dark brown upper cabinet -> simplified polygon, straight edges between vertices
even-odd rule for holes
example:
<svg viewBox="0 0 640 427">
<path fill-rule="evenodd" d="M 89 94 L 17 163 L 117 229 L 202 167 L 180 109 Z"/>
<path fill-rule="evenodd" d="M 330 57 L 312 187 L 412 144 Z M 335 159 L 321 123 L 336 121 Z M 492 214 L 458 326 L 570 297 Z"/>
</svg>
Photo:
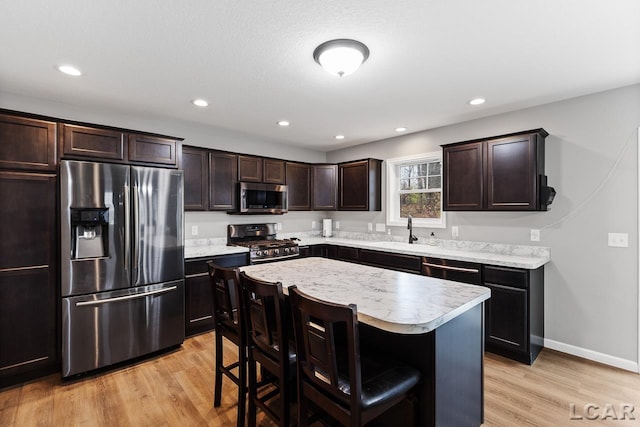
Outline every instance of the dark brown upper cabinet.
<svg viewBox="0 0 640 427">
<path fill-rule="evenodd" d="M 263 161 L 263 183 L 281 184 L 285 184 L 286 180 L 286 172 L 285 163 L 283 160 L 269 159 L 265 158 Z"/>
<path fill-rule="evenodd" d="M 208 210 L 209 202 L 208 150 L 194 147 L 183 146 L 182 151 L 182 163 L 180 167 L 183 171 L 184 175 L 184 207 L 185 211 L 199 211 Z"/>
<path fill-rule="evenodd" d="M 381 211 L 381 167 L 382 161 L 375 159 L 366 159 L 364 160 L 343 163 L 339 163 L 339 210 L 364 211 Z"/>
<path fill-rule="evenodd" d="M 306 211 L 311 210 L 311 176 L 312 166 L 308 164 L 290 162 L 286 162 L 286 183 L 288 190 L 288 209 L 291 211 Z"/>
<path fill-rule="evenodd" d="M 238 165 L 238 156 L 234 154 L 225 152 L 211 151 L 209 154 L 209 210 L 223 210 L 225 211 L 237 209 Z"/>
<path fill-rule="evenodd" d="M 103 129 L 65 124 L 62 124 L 62 153 L 64 157 L 81 158 L 100 159 L 125 162 L 127 159 L 125 134 L 120 131 Z"/>
<path fill-rule="evenodd" d="M 547 202 L 540 197 L 542 187 L 546 185 L 546 178 L 544 168 L 544 147 L 545 137 L 549 135 L 543 128 L 524 132 L 452 144 L 443 145 L 443 209 L 451 211 L 468 211 L 479 210 L 502 211 L 541 211 L 547 209 Z"/>
<path fill-rule="evenodd" d="M 312 166 L 312 210 L 337 210 L 338 192 L 338 166 L 334 164 L 316 164 Z"/>
<path fill-rule="evenodd" d="M 123 130 L 68 124 L 62 124 L 61 152 L 64 158 L 79 159 L 87 159 L 101 161 L 109 161 L 119 163 L 130 163 L 148 165 L 155 165 L 178 168 L 179 158 L 181 151 L 181 140 L 177 139 L 137 133 L 127 133 Z"/>
<path fill-rule="evenodd" d="M 18 117 L 11 115 L 0 114 L 0 168 L 5 169 L 44 171 L 55 171 L 57 158 L 56 153 L 56 123 L 54 122 Z"/>
<path fill-rule="evenodd" d="M 156 165 L 161 165 L 177 167 L 178 163 L 178 156 L 181 151 L 181 141 L 177 140 L 160 137 L 141 134 L 128 134 L 128 141 L 129 161 L 139 163 L 148 163 Z"/>
<path fill-rule="evenodd" d="M 256 182 L 260 183 L 285 184 L 285 163 L 283 160 L 271 159 L 252 156 L 238 155 L 238 180 L 242 182 Z"/>
</svg>

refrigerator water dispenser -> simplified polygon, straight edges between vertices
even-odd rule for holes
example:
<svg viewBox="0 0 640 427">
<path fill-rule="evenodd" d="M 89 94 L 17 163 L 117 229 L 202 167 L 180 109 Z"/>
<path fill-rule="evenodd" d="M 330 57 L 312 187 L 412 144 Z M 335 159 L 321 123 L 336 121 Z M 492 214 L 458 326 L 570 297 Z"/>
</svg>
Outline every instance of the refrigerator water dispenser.
<svg viewBox="0 0 640 427">
<path fill-rule="evenodd" d="M 71 259 L 77 259 L 96 258 L 108 256 L 108 238 L 109 212 L 108 208 L 94 208 L 90 209 L 71 209 L 71 239 L 72 243 L 71 252 Z"/>
</svg>

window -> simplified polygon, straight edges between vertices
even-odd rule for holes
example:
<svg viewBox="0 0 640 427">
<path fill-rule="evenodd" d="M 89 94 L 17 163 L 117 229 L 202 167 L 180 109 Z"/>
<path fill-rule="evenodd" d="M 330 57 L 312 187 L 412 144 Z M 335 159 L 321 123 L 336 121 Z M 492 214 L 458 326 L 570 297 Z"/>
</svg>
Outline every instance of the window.
<svg viewBox="0 0 640 427">
<path fill-rule="evenodd" d="M 403 226 L 407 224 L 408 215 L 412 215 L 414 227 L 445 228 L 445 218 L 442 208 L 442 182 L 441 153 L 437 152 L 387 160 L 387 194 L 386 199 L 387 225 Z"/>
</svg>

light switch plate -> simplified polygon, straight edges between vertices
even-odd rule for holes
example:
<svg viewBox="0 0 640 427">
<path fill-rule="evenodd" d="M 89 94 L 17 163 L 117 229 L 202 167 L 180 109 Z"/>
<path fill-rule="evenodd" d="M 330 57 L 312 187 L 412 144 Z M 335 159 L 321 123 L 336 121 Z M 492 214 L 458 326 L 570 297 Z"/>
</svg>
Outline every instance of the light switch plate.
<svg viewBox="0 0 640 427">
<path fill-rule="evenodd" d="M 384 223 L 376 223 L 376 231 L 379 232 L 384 232 L 386 230 L 385 225 Z"/>
<path fill-rule="evenodd" d="M 197 225 L 192 225 L 191 230 L 191 235 L 193 236 L 197 236 L 199 231 Z"/>
<path fill-rule="evenodd" d="M 368 223 L 367 228 L 369 232 L 373 231 L 373 225 L 372 223 Z"/>
<path fill-rule="evenodd" d="M 453 238 L 457 238 L 459 235 L 459 230 L 458 226 L 452 226 L 451 229 L 451 233 Z"/>
<path fill-rule="evenodd" d="M 628 233 L 608 233 L 608 246 L 613 247 L 627 247 L 629 246 L 628 239 Z"/>
<path fill-rule="evenodd" d="M 277 224 L 276 222 L 276 230 L 279 231 L 282 229 L 282 223 L 278 222 Z"/>
<path fill-rule="evenodd" d="M 340 223 L 339 221 L 335 221 L 334 224 L 336 229 L 339 229 L 340 227 Z"/>
<path fill-rule="evenodd" d="M 312 221 L 311 224 L 311 228 L 314 229 L 315 229 L 317 225 L 316 221 Z"/>
<path fill-rule="evenodd" d="M 540 241 L 540 230 L 538 229 L 530 229 L 530 240 L 533 241 Z"/>
</svg>

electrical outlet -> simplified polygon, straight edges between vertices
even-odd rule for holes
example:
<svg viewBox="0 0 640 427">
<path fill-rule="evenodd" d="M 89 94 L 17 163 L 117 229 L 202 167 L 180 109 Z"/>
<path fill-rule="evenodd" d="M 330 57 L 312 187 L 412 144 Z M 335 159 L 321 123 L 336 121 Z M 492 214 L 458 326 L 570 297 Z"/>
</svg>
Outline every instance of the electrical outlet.
<svg viewBox="0 0 640 427">
<path fill-rule="evenodd" d="M 335 227 L 335 229 L 339 229 L 340 227 L 340 223 L 339 221 L 335 221 L 334 223 Z"/>
<path fill-rule="evenodd" d="M 627 247 L 629 246 L 628 239 L 628 233 L 608 233 L 608 246 L 613 247 Z"/>
<path fill-rule="evenodd" d="M 457 238 L 459 235 L 459 230 L 458 226 L 452 226 L 451 229 L 451 233 L 453 238 Z"/>
<path fill-rule="evenodd" d="M 311 224 L 311 228 L 314 229 L 317 227 L 317 223 L 316 221 L 312 221 Z"/>
<path fill-rule="evenodd" d="M 540 241 L 540 230 L 538 229 L 530 229 L 530 240 L 533 241 Z"/>
<path fill-rule="evenodd" d="M 197 225 L 193 225 L 191 228 L 191 235 L 193 236 L 197 236 L 199 231 Z"/>
<path fill-rule="evenodd" d="M 376 223 L 376 227 L 375 228 L 377 232 L 384 232 L 386 230 L 385 225 L 384 223 Z"/>
<path fill-rule="evenodd" d="M 282 230 L 282 223 L 278 222 L 277 224 L 276 222 L 276 230 L 278 231 Z"/>
<path fill-rule="evenodd" d="M 373 230 L 373 225 L 372 223 L 368 223 L 367 227 L 368 231 L 368 232 L 372 232 Z"/>
</svg>

